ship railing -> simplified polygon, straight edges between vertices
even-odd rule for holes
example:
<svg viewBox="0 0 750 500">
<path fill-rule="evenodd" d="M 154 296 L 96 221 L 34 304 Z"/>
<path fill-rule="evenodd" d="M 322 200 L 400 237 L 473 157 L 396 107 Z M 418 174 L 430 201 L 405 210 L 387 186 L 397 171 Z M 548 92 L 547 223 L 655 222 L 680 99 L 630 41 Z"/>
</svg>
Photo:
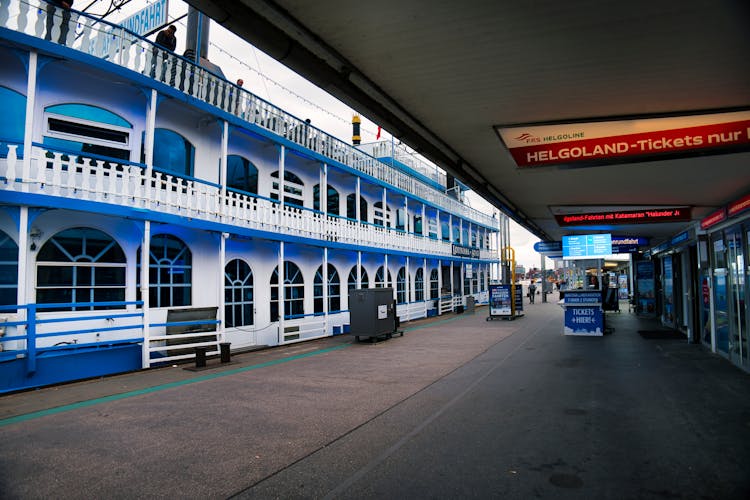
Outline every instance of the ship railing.
<svg viewBox="0 0 750 500">
<path fill-rule="evenodd" d="M 63 351 L 68 352 L 99 349 L 129 344 L 136 344 L 143 341 L 143 311 L 135 309 L 143 305 L 142 301 L 113 301 L 111 302 L 84 302 L 10 305 L 0 306 L 0 311 L 7 320 L 3 324 L 6 333 L 0 338 L 0 361 L 15 359 L 26 359 L 26 374 L 36 373 L 38 359 Z M 0 392 L 14 389 L 0 385 Z"/>
<path fill-rule="evenodd" d="M 451 243 L 396 229 L 327 214 L 307 208 L 281 203 L 277 200 L 231 190 L 224 191 L 220 185 L 172 172 L 161 171 L 141 164 L 59 150 L 34 142 L 27 158 L 17 158 L 18 144 L 9 144 L 7 158 L 0 158 L 0 176 L 4 180 L 3 190 L 45 195 L 73 200 L 95 202 L 228 224 L 245 229 L 290 234 L 317 241 L 332 241 L 353 245 L 447 257 L 452 255 Z M 483 248 L 479 253 L 482 259 L 495 259 L 497 253 Z"/>
<path fill-rule="evenodd" d="M 333 137 L 219 76 L 183 57 L 163 49 L 152 42 L 122 27 L 81 12 L 57 8 L 40 0 L 8 0 L 0 2 L 0 27 L 52 41 L 155 79 L 182 92 L 219 108 L 225 112 L 270 131 L 296 144 L 377 179 L 462 217 L 491 228 L 499 228 L 499 220 L 472 208 L 448 196 L 443 192 L 395 169 L 347 143 Z"/>
</svg>

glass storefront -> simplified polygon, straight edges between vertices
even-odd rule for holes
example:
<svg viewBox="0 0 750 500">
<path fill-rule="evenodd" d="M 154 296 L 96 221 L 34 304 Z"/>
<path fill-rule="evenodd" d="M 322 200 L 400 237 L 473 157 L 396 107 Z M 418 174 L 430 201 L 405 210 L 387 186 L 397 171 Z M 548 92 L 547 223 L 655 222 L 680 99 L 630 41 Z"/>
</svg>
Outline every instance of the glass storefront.
<svg viewBox="0 0 750 500">
<path fill-rule="evenodd" d="M 750 222 L 745 222 L 711 234 L 710 239 L 712 282 L 711 296 L 713 300 L 714 344 L 717 352 L 727 357 L 735 364 L 750 371 L 750 347 L 747 305 L 750 292 L 747 285 L 750 278 L 750 269 L 746 257 L 750 248 Z M 710 340 L 711 321 L 706 316 L 708 306 L 707 299 L 708 294 L 707 285 L 708 276 L 702 274 L 701 287 L 703 292 L 701 312 L 701 319 L 703 326 L 703 341 L 708 344 Z"/>
</svg>

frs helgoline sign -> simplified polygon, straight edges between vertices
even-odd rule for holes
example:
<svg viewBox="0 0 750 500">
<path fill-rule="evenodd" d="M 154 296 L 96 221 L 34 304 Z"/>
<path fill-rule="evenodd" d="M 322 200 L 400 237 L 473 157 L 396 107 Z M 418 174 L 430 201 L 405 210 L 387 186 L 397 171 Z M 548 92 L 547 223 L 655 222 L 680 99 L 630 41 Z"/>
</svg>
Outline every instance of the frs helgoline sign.
<svg viewBox="0 0 750 500">
<path fill-rule="evenodd" d="M 527 167 L 588 162 L 593 163 L 603 163 L 673 153 L 703 152 L 711 150 L 750 148 L 750 111 L 662 118 L 600 122 L 502 127 L 495 128 L 519 167 Z"/>
</svg>

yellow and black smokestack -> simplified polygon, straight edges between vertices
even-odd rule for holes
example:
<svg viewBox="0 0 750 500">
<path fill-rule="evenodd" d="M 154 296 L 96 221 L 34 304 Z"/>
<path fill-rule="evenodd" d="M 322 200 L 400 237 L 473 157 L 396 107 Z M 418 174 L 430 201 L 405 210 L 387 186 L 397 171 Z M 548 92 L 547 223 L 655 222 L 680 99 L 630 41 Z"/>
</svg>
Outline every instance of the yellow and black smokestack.
<svg viewBox="0 0 750 500">
<path fill-rule="evenodd" d="M 360 128 L 361 124 L 361 120 L 359 115 L 354 115 L 352 119 L 353 134 L 352 139 L 353 145 L 360 145 L 361 141 Z"/>
</svg>

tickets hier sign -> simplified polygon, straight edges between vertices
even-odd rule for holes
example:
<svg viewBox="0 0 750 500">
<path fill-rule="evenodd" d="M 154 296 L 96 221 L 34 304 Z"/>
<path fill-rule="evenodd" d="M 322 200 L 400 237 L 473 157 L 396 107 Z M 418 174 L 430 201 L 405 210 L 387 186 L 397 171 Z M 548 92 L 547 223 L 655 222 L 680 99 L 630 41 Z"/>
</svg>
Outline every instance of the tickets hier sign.
<svg viewBox="0 0 750 500">
<path fill-rule="evenodd" d="M 569 227 L 604 224 L 608 225 L 627 224 L 661 223 L 664 222 L 684 222 L 690 220 L 691 212 L 690 207 L 675 207 L 673 208 L 660 208 L 641 210 L 620 211 L 574 214 L 556 214 L 555 217 L 559 226 L 564 227 Z"/>
<path fill-rule="evenodd" d="M 582 163 L 582 162 L 601 163 L 641 160 L 657 155 L 682 154 L 702 154 L 713 151 L 750 149 L 750 111 L 672 117 L 580 123 L 569 123 L 504 127 L 496 127 L 497 132 L 519 167 L 524 167 Z"/>
</svg>

